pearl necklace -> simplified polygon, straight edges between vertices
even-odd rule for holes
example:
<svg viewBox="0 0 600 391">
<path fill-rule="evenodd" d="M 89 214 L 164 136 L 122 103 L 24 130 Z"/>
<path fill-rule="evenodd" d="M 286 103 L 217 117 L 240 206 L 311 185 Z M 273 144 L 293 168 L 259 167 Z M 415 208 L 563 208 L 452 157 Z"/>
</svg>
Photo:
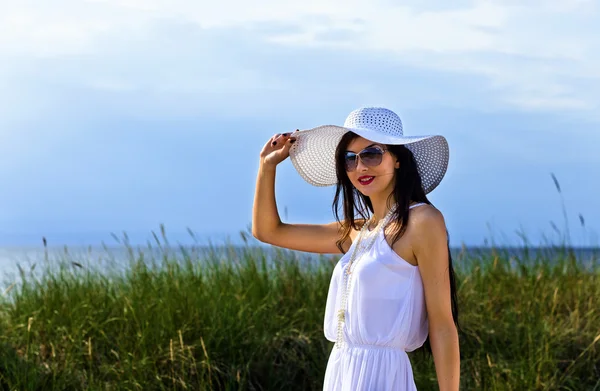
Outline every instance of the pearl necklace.
<svg viewBox="0 0 600 391">
<path fill-rule="evenodd" d="M 338 321 L 337 328 L 337 340 L 335 345 L 341 349 L 343 342 L 343 325 L 346 320 L 348 292 L 353 270 L 353 267 L 361 257 L 369 251 L 378 235 L 380 230 L 388 224 L 397 207 L 393 206 L 386 216 L 378 222 L 377 226 L 371 231 L 368 230 L 369 225 L 373 222 L 373 216 L 363 225 L 356 241 L 356 244 L 352 253 L 349 261 L 343 274 L 344 281 L 340 307 L 337 314 Z"/>
</svg>

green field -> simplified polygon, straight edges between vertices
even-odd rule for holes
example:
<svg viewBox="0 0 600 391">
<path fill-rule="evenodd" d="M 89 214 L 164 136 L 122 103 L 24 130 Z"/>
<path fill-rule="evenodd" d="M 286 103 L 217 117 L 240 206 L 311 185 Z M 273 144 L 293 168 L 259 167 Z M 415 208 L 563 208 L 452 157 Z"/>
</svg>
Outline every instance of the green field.
<svg viewBox="0 0 600 391">
<path fill-rule="evenodd" d="M 332 344 L 324 339 L 322 322 L 328 285 L 336 257 L 322 257 L 311 262 L 293 252 L 277 250 L 273 262 L 267 261 L 267 251 L 250 245 L 202 254 L 192 249 L 167 250 L 158 239 L 158 255 L 149 259 L 129 247 L 130 262 L 124 271 L 100 272 L 65 255 L 60 263 L 35 275 L 22 271 L 23 283 L 4 289 L 0 304 L 0 390 L 192 390 L 196 389 L 265 390 L 319 390 Z M 600 262 L 584 264 L 565 248 L 555 259 L 531 256 L 515 258 L 501 252 L 484 255 L 462 254 L 454 259 L 459 283 L 461 366 L 461 385 L 466 390 L 600 390 Z M 418 389 L 436 389 L 435 370 L 430 356 L 416 352 L 410 354 Z"/>
</svg>

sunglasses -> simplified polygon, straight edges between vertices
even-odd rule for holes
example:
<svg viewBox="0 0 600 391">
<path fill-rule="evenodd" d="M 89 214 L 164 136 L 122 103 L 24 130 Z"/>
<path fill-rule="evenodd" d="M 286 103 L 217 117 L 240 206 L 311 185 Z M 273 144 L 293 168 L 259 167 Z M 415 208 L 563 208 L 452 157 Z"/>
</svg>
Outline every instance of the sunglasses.
<svg viewBox="0 0 600 391">
<path fill-rule="evenodd" d="M 372 146 L 366 148 L 358 153 L 358 154 L 350 151 L 346 151 L 344 156 L 345 164 L 346 171 L 351 172 L 357 169 L 359 159 L 365 166 L 372 167 L 378 166 L 382 162 L 383 154 L 388 150 L 378 146 Z"/>
</svg>

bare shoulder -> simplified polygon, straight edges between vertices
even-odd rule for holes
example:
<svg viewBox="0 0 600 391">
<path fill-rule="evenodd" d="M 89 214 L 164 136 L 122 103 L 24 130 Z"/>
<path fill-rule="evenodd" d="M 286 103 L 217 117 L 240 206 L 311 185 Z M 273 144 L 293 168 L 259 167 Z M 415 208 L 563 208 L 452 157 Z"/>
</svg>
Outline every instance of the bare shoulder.
<svg viewBox="0 0 600 391">
<path fill-rule="evenodd" d="M 350 226 L 350 231 L 348 236 L 341 245 L 344 251 L 348 251 L 351 245 L 357 237 L 360 230 L 366 220 L 364 219 L 355 219 L 355 224 L 356 228 Z M 330 229 L 335 229 L 337 232 L 337 239 L 340 239 L 345 229 L 346 219 L 341 221 L 334 221 L 324 225 Z"/>
<path fill-rule="evenodd" d="M 414 234 L 413 241 L 414 239 L 416 247 L 429 245 L 440 240 L 446 240 L 446 225 L 444 217 L 441 211 L 433 206 L 428 204 L 413 208 L 411 212 L 409 223 Z"/>
<path fill-rule="evenodd" d="M 425 204 L 412 209 L 410 217 L 414 224 L 420 227 L 431 228 L 435 226 L 440 224 L 445 226 L 445 220 L 443 215 L 441 211 L 435 207 L 429 204 Z"/>
<path fill-rule="evenodd" d="M 358 235 L 360 230 L 365 223 L 366 223 L 366 219 L 358 218 L 360 219 L 355 219 L 355 221 L 356 229 L 352 227 L 351 227 L 349 236 L 350 242 L 348 246 L 355 240 Z"/>
</svg>

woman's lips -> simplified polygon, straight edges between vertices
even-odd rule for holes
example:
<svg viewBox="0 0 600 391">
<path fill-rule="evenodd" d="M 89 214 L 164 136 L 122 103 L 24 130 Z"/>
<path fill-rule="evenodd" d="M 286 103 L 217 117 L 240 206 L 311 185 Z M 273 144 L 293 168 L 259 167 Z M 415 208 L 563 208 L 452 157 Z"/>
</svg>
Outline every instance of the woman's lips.
<svg viewBox="0 0 600 391">
<path fill-rule="evenodd" d="M 365 186 L 370 184 L 371 183 L 372 183 L 375 178 L 374 176 L 362 176 L 358 178 L 358 180 L 360 184 Z"/>
</svg>

